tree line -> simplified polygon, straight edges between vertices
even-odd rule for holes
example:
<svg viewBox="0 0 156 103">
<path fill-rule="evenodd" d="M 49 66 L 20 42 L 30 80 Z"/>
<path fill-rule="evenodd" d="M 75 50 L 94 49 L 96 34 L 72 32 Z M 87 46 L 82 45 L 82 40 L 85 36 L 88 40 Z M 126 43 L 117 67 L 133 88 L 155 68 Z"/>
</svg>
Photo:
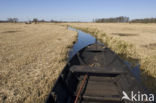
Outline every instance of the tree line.
<svg viewBox="0 0 156 103">
<path fill-rule="evenodd" d="M 34 23 L 36 24 L 42 22 L 60 22 L 62 21 L 57 21 L 53 20 L 47 21 L 43 19 L 39 20 L 38 18 L 33 18 L 32 20 L 26 21 L 19 21 L 19 19 L 17 18 L 9 18 L 6 20 L 0 20 L 0 23 L 11 23 L 24 22 L 29 24 Z"/>
<path fill-rule="evenodd" d="M 123 16 L 118 16 L 120 17 L 105 18 L 93 19 L 92 23 L 93 22 L 100 23 L 156 23 L 156 18 L 150 18 L 138 19 L 134 19 L 130 20 L 129 17 Z M 38 18 L 35 18 L 31 20 L 24 22 L 27 24 L 35 23 L 36 24 L 42 22 L 46 22 L 59 23 L 68 22 L 66 21 L 62 21 L 52 20 L 54 19 L 47 21 L 43 19 L 39 20 Z M 22 22 L 21 20 L 20 22 L 18 18 L 9 18 L 6 20 L 0 20 L 0 23 L 5 23 L 6 22 L 13 23 Z M 81 22 L 79 21 L 71 21 L 74 22 Z"/>
<path fill-rule="evenodd" d="M 122 22 L 129 22 L 129 17 L 119 16 L 121 17 L 108 18 L 106 18 L 94 19 L 93 22 L 100 23 L 105 23 L 103 22 L 108 23 Z"/>
<path fill-rule="evenodd" d="M 9 18 L 6 20 L 0 20 L 0 22 L 5 23 L 5 22 L 16 23 L 18 22 L 18 18 Z"/>
<path fill-rule="evenodd" d="M 129 21 L 132 23 L 156 23 L 156 18 L 146 18 L 142 19 L 136 19 Z"/>
<path fill-rule="evenodd" d="M 67 21 L 63 21 L 53 20 L 53 19 L 48 21 L 43 19 L 33 18 L 32 20 L 26 21 L 19 21 L 19 19 L 17 18 L 9 18 L 6 20 L 0 20 L 0 23 L 11 23 L 24 22 L 27 24 L 35 23 L 35 24 L 43 22 L 47 22 L 58 23 L 66 22 Z"/>
<path fill-rule="evenodd" d="M 150 18 L 138 19 L 134 19 L 130 20 L 129 17 L 119 16 L 121 17 L 107 18 L 93 19 L 93 22 L 100 23 L 156 23 L 156 18 Z"/>
<path fill-rule="evenodd" d="M 19 21 L 19 19 L 17 18 L 9 18 L 6 20 L 0 20 L 0 23 L 11 23 L 24 22 L 27 24 L 35 23 L 35 24 L 43 22 L 47 22 L 58 23 L 64 23 L 68 21 L 64 21 L 54 20 L 53 19 L 48 21 L 48 20 L 41 19 L 35 18 L 31 19 L 33 20 L 25 21 Z M 76 22 L 76 21 L 75 20 L 75 22 Z M 78 22 L 79 22 L 79 21 L 78 20 Z"/>
</svg>

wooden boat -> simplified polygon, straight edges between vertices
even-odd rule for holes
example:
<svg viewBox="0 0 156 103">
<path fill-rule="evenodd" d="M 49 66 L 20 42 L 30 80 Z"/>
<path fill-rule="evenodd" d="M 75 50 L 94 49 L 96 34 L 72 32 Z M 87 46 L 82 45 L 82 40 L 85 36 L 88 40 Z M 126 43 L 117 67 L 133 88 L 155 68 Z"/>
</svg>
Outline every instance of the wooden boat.
<svg viewBox="0 0 156 103">
<path fill-rule="evenodd" d="M 131 103 L 131 101 L 130 100 L 122 99 L 123 95 L 123 91 L 129 95 L 132 90 L 135 93 L 146 93 L 146 92 L 143 87 L 137 80 L 131 71 L 122 59 L 108 48 L 106 46 L 97 44 L 93 44 L 86 47 L 81 50 L 71 59 L 63 70 L 55 84 L 46 102 L 49 103 Z"/>
</svg>

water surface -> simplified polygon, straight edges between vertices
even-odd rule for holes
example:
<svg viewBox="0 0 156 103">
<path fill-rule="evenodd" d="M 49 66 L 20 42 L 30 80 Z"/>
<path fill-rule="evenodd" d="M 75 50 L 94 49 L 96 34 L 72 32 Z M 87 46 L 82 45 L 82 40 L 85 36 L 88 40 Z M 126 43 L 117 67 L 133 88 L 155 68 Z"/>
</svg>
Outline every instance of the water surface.
<svg viewBox="0 0 156 103">
<path fill-rule="evenodd" d="M 72 49 L 70 50 L 69 55 L 69 60 L 80 50 L 85 47 L 89 45 L 89 44 L 93 44 L 96 43 L 96 38 L 91 35 L 80 30 L 75 29 L 70 27 L 68 27 L 68 29 L 73 31 L 77 31 L 78 35 L 76 43 L 74 44 Z"/>
</svg>

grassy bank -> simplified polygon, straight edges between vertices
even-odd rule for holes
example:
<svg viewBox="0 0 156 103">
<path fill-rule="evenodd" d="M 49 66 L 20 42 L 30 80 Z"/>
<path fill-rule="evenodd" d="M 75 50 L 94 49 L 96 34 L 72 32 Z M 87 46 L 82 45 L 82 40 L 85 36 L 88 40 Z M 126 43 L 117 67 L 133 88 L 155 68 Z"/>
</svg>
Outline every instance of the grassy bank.
<svg viewBox="0 0 156 103">
<path fill-rule="evenodd" d="M 36 24 L 10 23 L 1 23 L 0 26 L 0 102 L 3 103 L 43 103 L 48 95 L 54 83 L 60 72 L 66 64 L 67 54 L 71 46 L 76 39 L 77 33 L 73 31 L 69 31 L 66 27 L 61 26 L 57 24 L 49 23 Z"/>
<path fill-rule="evenodd" d="M 94 28 L 91 26 L 89 27 L 90 24 L 77 24 L 79 25 L 72 23 L 74 24 L 70 23 L 72 24 L 67 24 L 73 27 L 84 31 L 87 32 L 91 33 L 93 35 L 106 45 L 116 53 L 122 58 L 125 60 L 130 62 L 134 66 L 138 64 L 138 63 L 142 66 L 140 67 L 141 71 L 141 74 L 143 83 L 144 83 L 149 90 L 155 93 L 156 93 L 156 56 L 153 54 L 149 55 L 147 53 L 147 55 L 141 52 L 140 54 L 140 49 L 143 49 L 141 48 L 137 49 L 137 45 L 136 45 L 125 40 L 121 38 L 116 36 L 108 35 L 108 34 L 104 32 L 104 28 L 103 30 L 98 29 L 98 26 Z M 154 53 L 154 51 L 151 51 L 152 54 L 152 52 Z M 119 24 L 118 24 L 119 26 L 121 25 Z M 147 51 L 149 50 L 150 51 L 148 48 Z M 93 23 L 92 25 L 94 25 Z M 135 44 L 135 41 L 134 42 Z"/>
</svg>

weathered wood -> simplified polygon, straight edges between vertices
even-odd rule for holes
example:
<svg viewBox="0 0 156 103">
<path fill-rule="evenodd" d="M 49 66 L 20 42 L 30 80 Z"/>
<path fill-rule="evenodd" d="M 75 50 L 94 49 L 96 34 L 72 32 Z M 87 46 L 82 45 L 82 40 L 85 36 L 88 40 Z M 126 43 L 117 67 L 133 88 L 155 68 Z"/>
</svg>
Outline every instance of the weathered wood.
<svg viewBox="0 0 156 103">
<path fill-rule="evenodd" d="M 74 73 L 81 73 L 79 74 L 84 73 L 82 74 L 89 73 L 102 74 L 122 74 L 127 73 L 127 71 L 119 70 L 114 70 L 103 67 L 104 68 L 96 67 L 82 66 L 74 66 L 70 68 L 70 71 Z"/>
<path fill-rule="evenodd" d="M 130 101 L 121 101 L 122 96 L 123 96 L 122 92 L 124 91 L 130 94 L 130 90 L 135 92 L 140 91 L 140 93 L 146 93 L 146 92 L 143 87 L 142 84 L 140 84 L 132 73 L 122 59 L 109 49 L 103 45 L 94 44 L 84 48 L 77 53 L 63 70 L 60 76 L 56 82 L 53 89 L 52 90 L 53 95 L 49 95 L 49 98 L 47 99 L 47 103 L 74 103 L 75 99 L 79 103 L 130 103 Z M 86 80 L 84 87 L 83 85 L 83 90 L 81 84 L 84 84 L 83 81 L 85 77 L 86 73 L 88 75 L 87 82 Z M 75 95 L 79 93 L 79 96 Z M 81 93 L 78 92 L 81 90 Z"/>
</svg>

